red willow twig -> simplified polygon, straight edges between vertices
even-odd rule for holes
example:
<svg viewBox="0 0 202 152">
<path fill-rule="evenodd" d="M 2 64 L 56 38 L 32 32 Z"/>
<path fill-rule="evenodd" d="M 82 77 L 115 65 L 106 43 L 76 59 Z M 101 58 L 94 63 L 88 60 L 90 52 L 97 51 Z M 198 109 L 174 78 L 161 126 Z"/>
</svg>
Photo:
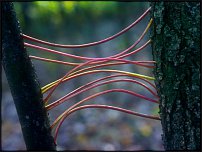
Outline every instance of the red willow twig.
<svg viewBox="0 0 202 152">
<path fill-rule="evenodd" d="M 124 74 L 114 74 L 116 75 L 112 75 L 97 79 L 86 84 L 81 86 L 81 87 L 78 88 L 74 90 L 68 94 L 58 100 L 63 100 L 63 99 L 68 97 L 74 94 L 87 87 L 100 81 L 102 81 L 106 79 L 117 77 L 121 77 L 125 76 L 123 77 L 127 76 L 129 77 L 128 75 Z M 138 79 L 142 79 L 143 80 L 149 84 L 151 85 L 149 86 L 151 86 L 156 90 L 155 86 L 150 82 L 142 78 L 138 78 Z M 152 93 L 155 97 L 159 98 L 156 93 Z M 47 105 L 46 109 L 47 107 L 47 110 L 49 110 Z M 58 101 L 57 99 L 56 103 Z"/>
<path fill-rule="evenodd" d="M 131 46 L 125 50 L 120 53 L 119 53 L 115 55 L 114 55 L 108 57 L 115 58 L 123 58 L 130 55 L 134 54 L 141 50 L 142 49 L 138 49 L 130 53 L 126 54 L 125 53 L 129 51 L 137 45 L 141 40 L 144 36 L 148 30 L 153 20 L 152 18 L 144 31 L 138 40 Z M 51 52 L 54 53 L 63 55 L 66 54 L 66 56 L 71 57 L 78 59 L 82 58 L 80 57 L 82 56 L 77 56 L 61 52 L 54 50 L 52 50 L 45 48 L 33 45 L 26 43 L 24 43 L 24 45 L 30 47 L 38 49 L 45 51 Z M 95 59 L 93 58 L 83 58 L 86 59 Z M 74 66 L 74 63 L 72 63 L 72 64 L 68 62 L 70 66 L 71 65 L 73 64 Z M 125 54 L 125 56 L 122 55 Z M 99 62 L 97 62 L 97 63 L 101 63 Z M 38 58 L 33 58 L 36 59 Z M 144 47 L 143 45 L 142 47 Z M 94 64 L 96 64 L 95 62 Z M 102 60 L 101 62 L 102 63 Z"/>
<path fill-rule="evenodd" d="M 72 66 L 76 66 L 80 64 L 81 63 L 77 64 L 79 63 L 66 62 L 58 60 L 56 60 L 45 58 L 40 57 L 36 56 L 34 56 L 30 55 L 29 57 L 33 59 L 40 60 L 42 61 L 56 63 L 66 65 Z"/>
<path fill-rule="evenodd" d="M 57 83 L 50 92 L 44 100 L 46 103 L 50 97 L 51 96 L 53 92 L 58 86 L 62 81 L 64 79 L 74 71 L 93 62 L 98 61 L 111 61 L 109 60 L 115 61 L 119 61 L 131 63 L 136 64 L 138 64 L 132 61 L 120 59 L 108 58 L 99 58 L 101 59 L 96 59 L 88 61 L 84 63 L 83 63 L 76 67 L 71 70 L 61 78 L 59 82 L 57 82 Z"/>
<path fill-rule="evenodd" d="M 152 99 L 144 96 L 135 92 L 129 90 L 121 89 L 108 89 L 110 90 L 106 90 L 92 95 L 87 97 L 80 101 L 75 104 L 69 108 L 64 112 L 63 112 L 62 116 L 66 114 L 70 110 L 83 103 L 89 101 L 89 100 L 99 96 L 102 95 L 107 94 L 113 92 L 120 92 L 129 94 L 143 99 L 147 100 L 151 102 L 159 104 L 158 103 L 158 101 Z M 58 121 L 58 120 L 59 119 L 55 120 Z"/>
<path fill-rule="evenodd" d="M 66 65 L 73 66 L 77 66 L 81 64 L 82 63 L 76 63 L 68 62 L 57 60 L 50 59 L 48 58 L 44 58 L 36 56 L 34 56 L 30 55 L 29 57 L 33 59 L 39 60 L 47 62 L 56 63 Z M 126 64 L 128 63 L 120 62 L 115 62 L 117 63 L 112 63 L 106 64 L 96 65 L 96 67 L 113 66 L 111 65 L 115 65 Z M 155 61 L 136 61 L 134 62 L 141 63 L 147 63 L 152 64 L 150 63 L 155 63 Z"/>
<path fill-rule="evenodd" d="M 55 131 L 54 139 L 56 143 L 57 136 L 59 131 L 59 129 L 66 117 L 75 112 L 82 109 L 91 108 L 96 108 L 109 109 L 118 111 L 126 113 L 133 115 L 142 117 L 154 120 L 160 120 L 160 117 L 156 116 L 152 116 L 145 114 L 140 113 L 132 111 L 133 110 L 129 110 L 122 108 L 113 106 L 105 105 L 100 105 L 97 104 L 93 105 L 86 105 L 80 106 L 70 110 L 65 117 L 62 118 Z M 50 127 L 53 128 L 53 125 Z"/>
<path fill-rule="evenodd" d="M 25 46 L 30 47 L 44 51 L 45 51 L 56 54 L 62 55 L 64 56 L 73 58 L 81 60 L 89 60 L 100 59 L 104 59 L 102 58 L 94 58 L 79 56 L 66 53 L 58 51 L 51 49 L 46 48 L 31 44 L 27 43 L 24 43 Z M 146 47 L 151 41 L 150 39 L 149 41 L 148 41 L 142 46 L 130 53 L 123 55 L 119 57 L 116 58 L 119 59 L 120 59 L 136 53 L 140 51 Z"/>
<path fill-rule="evenodd" d="M 124 58 L 120 56 L 122 56 L 122 55 L 129 51 L 137 45 L 142 39 L 145 35 L 146 33 L 149 29 L 149 28 L 151 25 L 153 21 L 153 19 L 150 19 L 150 20 L 147 26 L 142 34 L 134 44 L 127 49 L 115 55 L 109 57 L 116 58 Z M 133 54 L 136 52 L 134 51 L 132 52 L 135 52 L 131 54 Z M 129 56 L 128 54 L 127 56 Z"/>
<path fill-rule="evenodd" d="M 74 75 L 70 75 L 70 76 L 64 79 L 63 79 L 61 83 L 65 82 L 77 77 L 89 74 L 101 72 L 109 72 L 122 73 L 120 71 L 116 71 L 104 70 L 95 70 L 93 71 L 88 71 L 83 73 L 79 73 Z M 155 85 L 150 82 L 149 81 L 145 79 L 135 75 L 132 75 L 122 74 L 129 77 L 134 77 L 142 80 L 146 82 L 155 89 L 156 92 L 156 88 Z M 44 93 L 48 91 L 52 88 L 54 87 L 52 85 L 51 87 L 47 89 L 47 90 L 42 93 Z M 104 77 L 100 79 L 105 79 L 105 77 Z M 60 81 L 60 79 L 59 79 L 55 81 Z"/>
<path fill-rule="evenodd" d="M 138 84 L 144 87 L 145 88 L 156 97 L 158 97 L 156 93 L 155 93 L 146 85 L 145 84 L 135 80 L 129 79 L 117 79 L 115 80 L 111 80 L 97 84 L 93 85 L 89 87 L 86 86 L 92 85 L 91 84 L 93 83 L 91 82 L 89 83 L 73 91 L 73 94 L 71 91 L 71 93 L 64 96 L 56 101 L 52 103 L 47 106 L 46 107 L 47 110 L 50 110 L 55 107 L 59 105 L 60 104 L 61 104 L 67 100 L 68 100 L 75 96 L 79 94 L 87 91 L 94 88 L 102 85 L 111 83 L 116 82 L 130 82 Z M 145 97 L 141 96 L 137 96 L 139 97 L 153 102 L 158 103 L 158 101 Z M 86 87 L 87 87 L 86 89 L 85 86 Z M 83 89 L 84 87 L 85 89 Z M 84 90 L 81 90 L 82 89 Z"/>
<path fill-rule="evenodd" d="M 109 41 L 119 36 L 124 33 L 130 29 L 143 19 L 149 12 L 151 9 L 151 7 L 149 7 L 137 20 L 127 27 L 121 31 L 114 35 L 99 41 L 95 42 L 87 43 L 88 44 L 74 45 L 66 45 L 53 43 L 45 41 L 40 40 L 24 34 L 22 36 L 26 39 L 36 42 L 43 44 L 45 44 L 51 46 L 65 48 L 81 48 L 86 47 L 93 46 Z"/>
<path fill-rule="evenodd" d="M 131 46 L 125 50 L 115 55 L 110 56 L 108 57 L 115 58 L 123 58 L 129 56 L 138 52 L 142 50 L 143 49 L 138 48 L 140 49 L 135 50 L 130 53 L 126 54 L 125 53 L 129 51 L 137 45 L 144 36 L 148 30 L 152 23 L 153 19 L 151 19 L 146 28 L 138 40 Z M 61 62 L 59 61 L 53 60 L 41 58 L 33 56 L 30 56 L 31 58 L 39 60 L 53 62 L 63 64 L 74 66 L 79 65 L 79 63 L 75 63 L 67 62 L 64 63 L 62 60 Z M 30 47 L 33 47 L 39 49 L 43 47 L 36 46 L 26 43 L 24 44 Z M 78 59 L 79 58 L 82 56 L 76 56 L 67 54 L 67 56 L 73 56 Z M 94 64 L 103 63 L 103 61 L 99 61 L 101 62 L 95 62 L 91 64 Z M 54 52 L 54 53 L 58 54 L 58 51 L 53 50 Z M 60 55 L 60 53 L 64 54 L 63 52 L 59 52 Z M 46 51 L 46 48 L 44 48 L 41 50 L 45 49 Z M 95 58 L 91 58 L 89 59 L 93 59 Z M 143 45 L 142 47 L 144 47 Z M 124 54 L 126 55 L 123 55 Z"/>
<path fill-rule="evenodd" d="M 130 61 L 130 63 L 126 62 L 130 60 L 125 60 L 125 62 L 118 62 L 106 64 L 103 64 L 92 67 L 89 67 L 89 69 L 100 67 L 109 66 L 115 65 L 126 64 L 133 64 L 148 68 L 154 68 L 154 66 L 148 65 L 147 64 L 155 63 L 155 61 Z M 46 58 L 43 58 L 35 56 L 30 56 L 30 57 L 35 59 L 44 61 L 49 62 L 62 64 L 67 65 L 78 66 L 82 64 L 83 63 L 75 64 L 77 63 L 66 62 L 58 60 L 54 60 Z M 101 59 L 107 59 L 105 58 L 98 58 Z M 88 64 L 90 65 L 85 65 L 88 66 L 93 64 Z M 141 64 L 143 63 L 148 63 L 146 64 Z M 115 57 L 114 60 L 116 59 Z"/>
</svg>

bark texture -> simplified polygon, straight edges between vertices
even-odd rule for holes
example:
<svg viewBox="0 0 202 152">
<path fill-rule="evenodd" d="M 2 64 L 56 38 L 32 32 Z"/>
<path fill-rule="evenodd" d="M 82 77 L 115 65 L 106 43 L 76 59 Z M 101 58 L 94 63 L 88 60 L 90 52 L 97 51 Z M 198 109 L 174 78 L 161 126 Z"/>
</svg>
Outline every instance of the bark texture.
<svg viewBox="0 0 202 152">
<path fill-rule="evenodd" d="M 154 22 L 152 32 L 152 46 L 154 59 L 157 63 L 154 73 L 156 80 L 155 82 L 158 89 L 158 93 L 160 97 L 160 114 L 163 131 L 162 137 L 164 142 L 164 146 L 166 150 L 200 150 L 200 73 L 200 6 L 200 2 L 151 2 L 152 10 L 152 18 L 154 18 Z"/>
<path fill-rule="evenodd" d="M 22 36 L 20 34 L 21 32 L 19 24 L 17 20 L 15 12 L 13 8 L 13 4 L 10 2 L 2 2 L 2 51 L 3 51 L 2 55 L 3 67 L 5 71 L 6 75 L 11 91 L 17 111 L 21 126 L 27 150 L 55 150 L 55 146 L 53 138 L 51 135 L 51 132 L 49 122 L 42 98 L 40 87 L 34 68 L 24 47 L 23 42 Z"/>
</svg>

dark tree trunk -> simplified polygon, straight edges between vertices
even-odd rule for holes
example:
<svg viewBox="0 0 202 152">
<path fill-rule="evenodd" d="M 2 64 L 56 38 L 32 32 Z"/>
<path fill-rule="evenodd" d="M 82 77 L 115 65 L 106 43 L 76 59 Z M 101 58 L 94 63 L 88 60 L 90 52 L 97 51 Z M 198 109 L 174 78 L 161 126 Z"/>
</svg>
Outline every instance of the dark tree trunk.
<svg viewBox="0 0 202 152">
<path fill-rule="evenodd" d="M 152 18 L 154 18 L 154 25 L 152 31 L 152 46 L 154 59 L 157 63 L 154 72 L 156 80 L 155 82 L 158 89 L 158 93 L 160 97 L 160 114 L 163 131 L 163 136 L 164 146 L 166 150 L 200 150 L 200 88 L 199 84 L 200 80 L 200 2 L 152 2 Z"/>
<path fill-rule="evenodd" d="M 39 83 L 33 66 L 24 47 L 20 29 L 12 3 L 8 2 L 2 2 L 2 49 L 3 53 L 2 55 L 3 67 L 5 71 L 6 75 L 11 91 L 17 111 L 21 126 L 26 146 L 28 150 L 55 150 L 55 147 L 53 137 L 51 136 L 51 132 L 49 122 L 42 98 L 42 96 Z"/>
</svg>

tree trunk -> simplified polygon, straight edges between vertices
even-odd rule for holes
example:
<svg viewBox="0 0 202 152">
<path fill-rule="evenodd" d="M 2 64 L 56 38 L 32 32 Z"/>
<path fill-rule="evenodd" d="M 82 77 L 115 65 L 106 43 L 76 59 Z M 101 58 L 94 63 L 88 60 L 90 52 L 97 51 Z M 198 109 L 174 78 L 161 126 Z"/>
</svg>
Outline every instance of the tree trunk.
<svg viewBox="0 0 202 152">
<path fill-rule="evenodd" d="M 51 135 L 51 131 L 50 127 L 49 122 L 42 98 L 40 87 L 34 68 L 24 47 L 22 36 L 19 34 L 21 33 L 19 23 L 17 20 L 15 12 L 13 8 L 13 4 L 9 2 L 2 2 L 2 49 L 3 53 L 2 55 L 3 65 L 6 75 L 11 91 L 17 111 L 21 126 L 26 146 L 28 150 L 55 150 L 55 146 L 53 138 Z"/>
<path fill-rule="evenodd" d="M 152 41 L 153 57 L 156 62 L 156 68 L 154 69 L 155 81 L 160 99 L 160 114 L 163 131 L 163 136 L 164 146 L 166 150 L 200 150 L 200 88 L 199 84 L 200 80 L 200 2 L 151 2 L 152 10 L 152 18 L 154 19 L 154 23 L 152 31 Z"/>
</svg>

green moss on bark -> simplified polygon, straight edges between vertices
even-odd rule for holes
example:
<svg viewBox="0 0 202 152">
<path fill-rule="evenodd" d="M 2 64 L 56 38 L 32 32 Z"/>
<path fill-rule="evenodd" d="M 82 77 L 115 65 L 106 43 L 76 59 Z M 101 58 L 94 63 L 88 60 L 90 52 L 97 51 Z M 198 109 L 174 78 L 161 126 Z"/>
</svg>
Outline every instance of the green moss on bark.
<svg viewBox="0 0 202 152">
<path fill-rule="evenodd" d="M 163 136 L 164 145 L 166 150 L 200 150 L 200 88 L 199 84 L 200 80 L 200 3 L 194 2 L 151 2 L 152 10 L 152 17 L 154 18 L 154 22 L 152 32 L 152 40 L 153 58 L 157 63 L 154 72 L 156 80 L 155 82 L 158 89 L 158 93 L 160 97 L 160 114 L 163 130 Z"/>
</svg>

